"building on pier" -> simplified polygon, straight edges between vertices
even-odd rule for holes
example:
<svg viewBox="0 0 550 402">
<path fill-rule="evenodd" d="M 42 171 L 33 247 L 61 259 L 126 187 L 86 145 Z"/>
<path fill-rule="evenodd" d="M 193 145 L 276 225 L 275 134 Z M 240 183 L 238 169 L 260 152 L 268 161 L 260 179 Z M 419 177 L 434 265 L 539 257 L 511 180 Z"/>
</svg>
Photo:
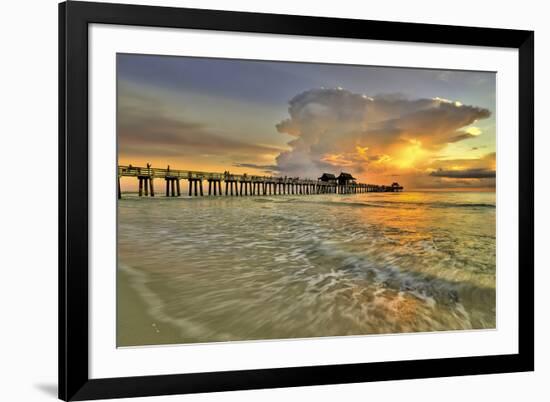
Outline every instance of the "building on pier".
<svg viewBox="0 0 550 402">
<path fill-rule="evenodd" d="M 349 186 L 355 184 L 355 180 L 356 180 L 351 174 L 343 172 L 341 172 L 339 176 L 336 179 L 339 185 L 342 186 Z"/>
<path fill-rule="evenodd" d="M 319 181 L 324 182 L 330 183 L 334 183 L 336 182 L 336 178 L 334 174 L 327 173 L 323 173 L 321 177 L 318 178 Z"/>
<path fill-rule="evenodd" d="M 336 178 L 337 184 L 337 193 L 344 194 L 355 193 L 357 189 L 357 183 L 354 181 L 356 180 L 350 173 L 341 172 L 339 176 Z"/>
<path fill-rule="evenodd" d="M 395 182 L 393 182 L 391 186 L 387 187 L 386 186 L 386 191 L 394 192 L 398 192 L 403 190 L 403 186 L 400 186 L 399 183 Z"/>
</svg>

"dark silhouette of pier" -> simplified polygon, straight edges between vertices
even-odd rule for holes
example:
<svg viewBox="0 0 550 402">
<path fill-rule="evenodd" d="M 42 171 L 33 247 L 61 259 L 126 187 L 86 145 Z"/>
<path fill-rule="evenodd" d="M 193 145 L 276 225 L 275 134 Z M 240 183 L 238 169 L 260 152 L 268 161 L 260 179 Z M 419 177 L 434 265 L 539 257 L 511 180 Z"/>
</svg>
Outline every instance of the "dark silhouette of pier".
<svg viewBox="0 0 550 402">
<path fill-rule="evenodd" d="M 188 196 L 204 196 L 206 192 L 204 185 L 208 182 L 208 196 L 249 196 L 272 195 L 303 195 L 326 194 L 352 194 L 374 192 L 393 192 L 402 191 L 403 187 L 397 183 L 387 186 L 359 183 L 348 173 L 341 173 L 337 178 L 334 174 L 324 173 L 318 180 L 295 177 L 284 177 L 249 175 L 245 174 L 218 173 L 184 170 L 176 170 L 168 168 L 154 168 L 149 164 L 145 167 L 129 166 L 118 166 L 118 199 L 122 197 L 120 182 L 120 177 L 135 177 L 138 181 L 138 196 L 155 196 L 154 179 L 164 180 L 166 197 L 178 197 L 182 195 L 180 181 L 185 179 L 188 183 Z"/>
</svg>

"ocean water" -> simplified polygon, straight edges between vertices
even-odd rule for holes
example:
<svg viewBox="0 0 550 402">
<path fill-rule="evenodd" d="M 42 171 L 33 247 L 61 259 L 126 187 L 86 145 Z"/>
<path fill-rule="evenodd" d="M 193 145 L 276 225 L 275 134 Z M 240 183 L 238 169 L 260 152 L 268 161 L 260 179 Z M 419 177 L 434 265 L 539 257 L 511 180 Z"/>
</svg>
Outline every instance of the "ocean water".
<svg viewBox="0 0 550 402">
<path fill-rule="evenodd" d="M 127 195 L 118 203 L 118 288 L 128 290 L 118 292 L 118 346 L 159 343 L 186 343 L 357 335 L 496 328 L 495 194 L 491 192 L 404 192 L 342 195 L 168 198 L 161 196 L 150 198 Z"/>
</svg>

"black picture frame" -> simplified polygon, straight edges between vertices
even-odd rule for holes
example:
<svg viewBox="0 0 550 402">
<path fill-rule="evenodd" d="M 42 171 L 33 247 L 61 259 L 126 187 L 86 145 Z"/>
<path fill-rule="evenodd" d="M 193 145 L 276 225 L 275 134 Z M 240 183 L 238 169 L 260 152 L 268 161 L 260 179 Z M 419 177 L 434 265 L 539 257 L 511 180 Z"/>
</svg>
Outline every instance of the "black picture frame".
<svg viewBox="0 0 550 402">
<path fill-rule="evenodd" d="M 71 1 L 59 4 L 59 398 L 66 400 L 80 400 L 283 387 L 497 373 L 534 371 L 534 32 L 517 30 L 297 16 L 131 5 Z M 133 377 L 89 379 L 88 306 L 88 173 L 88 25 L 93 23 L 155 27 L 186 28 L 222 31 L 295 35 L 513 48 L 519 50 L 519 258 L 518 262 L 519 292 L 519 341 L 518 354 L 318 366 Z"/>
</svg>

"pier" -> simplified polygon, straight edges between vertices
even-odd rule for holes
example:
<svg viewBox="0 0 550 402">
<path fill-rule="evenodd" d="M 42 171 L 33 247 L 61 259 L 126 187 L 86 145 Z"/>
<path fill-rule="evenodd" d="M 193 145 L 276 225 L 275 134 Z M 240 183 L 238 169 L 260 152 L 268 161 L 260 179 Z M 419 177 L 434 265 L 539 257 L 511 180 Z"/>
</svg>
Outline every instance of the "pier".
<svg viewBox="0 0 550 402">
<path fill-rule="evenodd" d="M 396 182 L 389 186 L 359 183 L 348 173 L 341 173 L 338 177 L 325 173 L 318 180 L 294 177 L 259 176 L 255 175 L 205 172 L 165 168 L 154 168 L 149 164 L 145 167 L 141 167 L 129 165 L 125 166 L 118 165 L 117 190 L 118 199 L 122 197 L 120 182 L 120 177 L 136 177 L 139 196 L 148 196 L 152 197 L 156 196 L 154 184 L 155 179 L 165 182 L 165 197 L 178 197 L 182 196 L 180 181 L 184 180 L 188 182 L 188 197 L 209 196 L 235 196 L 300 195 L 331 194 L 353 194 L 373 192 L 395 192 L 402 191 L 403 187 Z M 207 193 L 204 183 L 208 184 Z"/>
</svg>

